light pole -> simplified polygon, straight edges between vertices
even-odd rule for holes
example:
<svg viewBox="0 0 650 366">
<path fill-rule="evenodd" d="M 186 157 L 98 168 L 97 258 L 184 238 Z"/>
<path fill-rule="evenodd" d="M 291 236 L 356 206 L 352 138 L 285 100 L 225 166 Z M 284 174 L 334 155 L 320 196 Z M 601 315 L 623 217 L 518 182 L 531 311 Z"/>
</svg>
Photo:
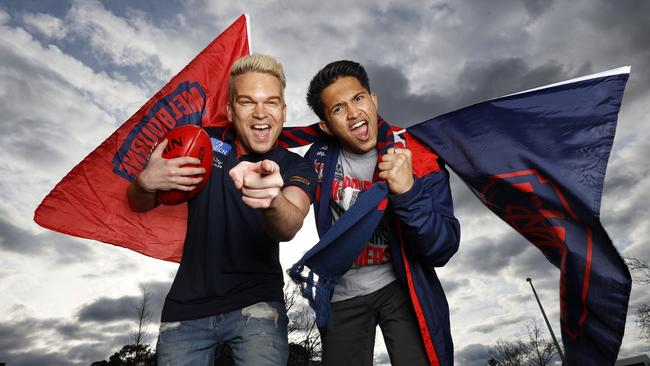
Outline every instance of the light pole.
<svg viewBox="0 0 650 366">
<path fill-rule="evenodd" d="M 527 280 L 529 282 L 533 292 L 541 311 L 543 316 L 551 335 L 559 355 L 562 361 L 564 361 L 564 358 L 563 353 L 560 347 L 556 337 L 553 331 L 550 323 L 548 319 L 534 287 L 531 278 L 526 278 L 526 282 Z"/>
</svg>

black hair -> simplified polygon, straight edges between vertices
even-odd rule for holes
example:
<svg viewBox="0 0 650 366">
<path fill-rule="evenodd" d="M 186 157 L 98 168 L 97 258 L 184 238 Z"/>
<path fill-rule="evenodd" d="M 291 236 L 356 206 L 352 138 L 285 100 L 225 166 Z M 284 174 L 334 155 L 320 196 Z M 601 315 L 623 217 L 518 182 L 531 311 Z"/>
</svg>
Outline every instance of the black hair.
<svg viewBox="0 0 650 366">
<path fill-rule="evenodd" d="M 345 60 L 339 60 L 331 63 L 327 65 L 316 74 L 312 79 L 309 86 L 306 97 L 308 105 L 322 121 L 326 121 L 325 116 L 324 105 L 322 99 L 322 91 L 340 78 L 345 77 L 355 77 L 365 89 L 370 93 L 369 79 L 366 71 L 362 65 L 356 62 Z"/>
</svg>

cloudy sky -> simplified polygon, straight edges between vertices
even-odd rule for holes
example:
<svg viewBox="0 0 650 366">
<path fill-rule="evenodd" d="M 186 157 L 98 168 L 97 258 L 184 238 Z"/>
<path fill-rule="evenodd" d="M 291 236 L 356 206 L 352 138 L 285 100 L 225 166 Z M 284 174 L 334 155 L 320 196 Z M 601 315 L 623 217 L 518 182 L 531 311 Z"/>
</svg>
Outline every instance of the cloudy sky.
<svg viewBox="0 0 650 366">
<path fill-rule="evenodd" d="M 537 86 L 626 65 L 632 66 L 606 179 L 601 219 L 619 251 L 650 262 L 650 212 L 646 209 L 650 196 L 650 171 L 644 157 L 650 156 L 650 50 L 647 32 L 650 27 L 650 3 L 643 1 L 544 0 L 456 1 L 355 1 L 354 5 L 337 0 L 317 5 L 302 1 L 137 1 L 46 1 L 4 0 L 0 7 L 0 187 L 0 361 L 13 365 L 86 365 L 105 358 L 126 344 L 139 284 L 146 284 L 153 290 L 156 318 L 177 266 L 105 244 L 69 237 L 42 229 L 33 222 L 33 212 L 42 199 L 67 172 L 114 131 L 179 70 L 244 11 L 251 15 L 253 51 L 275 55 L 285 66 L 287 77 L 288 124 L 299 125 L 316 122 L 303 99 L 312 74 L 331 60 L 353 59 L 366 65 L 384 117 L 404 127 L 466 105 Z M 439 274 L 449 297 L 457 365 L 485 365 L 487 347 L 497 340 L 523 336 L 525 323 L 541 317 L 525 277 L 532 277 L 555 328 L 559 332 L 558 272 L 541 254 L 480 205 L 455 177 L 452 181 L 456 212 L 462 224 L 461 250 Z M 311 214 L 305 227 L 291 243 L 283 244 L 282 263 L 286 268 L 316 241 Z M 633 312 L 629 314 L 621 357 L 650 351 L 648 344 L 641 341 Z M 650 290 L 634 286 L 629 308 L 650 302 Z M 375 352 L 378 364 L 388 359 L 380 341 Z M 157 323 L 153 321 L 149 341 L 154 343 Z"/>
</svg>

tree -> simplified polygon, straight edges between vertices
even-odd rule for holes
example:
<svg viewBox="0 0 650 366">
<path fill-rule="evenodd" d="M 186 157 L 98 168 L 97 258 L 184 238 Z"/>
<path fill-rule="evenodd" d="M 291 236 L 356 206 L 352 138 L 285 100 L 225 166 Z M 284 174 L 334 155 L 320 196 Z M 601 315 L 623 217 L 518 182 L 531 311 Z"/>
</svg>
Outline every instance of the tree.
<svg viewBox="0 0 650 366">
<path fill-rule="evenodd" d="M 526 326 L 528 337 L 528 357 L 530 365 L 541 366 L 550 365 L 554 356 L 558 353 L 553 343 L 547 338 L 543 338 L 543 331 L 538 322 L 533 319 Z"/>
<path fill-rule="evenodd" d="M 130 330 L 129 333 L 134 345 L 140 345 L 144 342 L 146 335 L 146 325 L 150 322 L 151 316 L 151 299 L 152 295 L 149 287 L 145 284 L 141 284 L 140 286 L 141 295 L 138 301 L 134 305 L 133 309 L 136 316 L 135 319 L 135 329 Z"/>
<path fill-rule="evenodd" d="M 637 258 L 629 256 L 622 256 L 631 273 L 633 278 L 634 282 L 641 285 L 650 285 L 650 265 L 647 263 Z"/>
<path fill-rule="evenodd" d="M 650 265 L 647 263 L 637 258 L 629 256 L 622 256 L 631 273 L 635 283 L 646 286 L 650 285 Z M 639 338 L 644 340 L 650 343 L 650 304 L 642 304 L 637 308 L 635 312 L 637 316 L 637 324 L 640 329 L 640 333 Z"/>
<path fill-rule="evenodd" d="M 636 309 L 637 323 L 641 329 L 641 333 L 640 338 L 645 340 L 650 343 L 650 304 L 643 304 Z"/>
<path fill-rule="evenodd" d="M 486 364 L 490 366 L 544 366 L 551 365 L 558 354 L 553 342 L 549 339 L 543 337 L 543 330 L 536 320 L 531 320 L 525 327 L 527 334 L 527 340 L 517 339 L 513 341 L 499 339 L 494 346 L 490 347 L 488 353 L 490 358 Z"/>
<path fill-rule="evenodd" d="M 291 283 L 288 283 L 285 287 L 284 296 L 289 320 L 288 329 L 288 335 L 290 343 L 290 358 L 289 365 L 316 365 L 316 359 L 319 359 L 321 355 L 321 341 L 320 334 L 316 325 L 315 315 L 301 295 L 299 288 Z M 307 361 L 299 361 L 305 359 Z"/>
<path fill-rule="evenodd" d="M 499 339 L 494 346 L 489 348 L 490 364 L 496 366 L 523 366 L 527 353 L 527 346 L 522 340 L 510 341 Z"/>
<path fill-rule="evenodd" d="M 129 331 L 129 337 L 133 343 L 125 345 L 117 352 L 110 356 L 108 361 L 99 361 L 92 363 L 92 366 L 143 366 L 156 365 L 156 353 L 150 349 L 150 346 L 145 344 L 147 332 L 146 326 L 151 321 L 151 301 L 152 295 L 148 286 L 144 284 L 140 284 L 140 296 L 133 306 L 133 313 L 135 316 L 135 327 Z"/>
<path fill-rule="evenodd" d="M 134 345 L 130 344 L 122 347 L 122 349 L 111 356 L 108 361 L 98 361 L 91 364 L 91 366 L 156 366 L 156 354 L 149 349 L 149 346 L 145 345 Z"/>
<path fill-rule="evenodd" d="M 629 256 L 624 256 L 623 258 L 631 273 L 635 283 L 646 286 L 650 285 L 650 266 L 649 264 L 637 258 Z M 650 343 L 650 304 L 642 304 L 636 309 L 637 323 L 641 331 L 639 337 L 649 342 Z"/>
</svg>

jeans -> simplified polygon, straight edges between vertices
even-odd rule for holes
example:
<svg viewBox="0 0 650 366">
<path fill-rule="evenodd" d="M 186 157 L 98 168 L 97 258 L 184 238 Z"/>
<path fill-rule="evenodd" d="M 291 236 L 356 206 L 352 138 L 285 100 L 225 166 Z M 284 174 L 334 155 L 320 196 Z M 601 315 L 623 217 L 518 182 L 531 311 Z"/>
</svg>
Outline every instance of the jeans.
<svg viewBox="0 0 650 366">
<path fill-rule="evenodd" d="M 331 322 L 328 326 L 326 332 L 321 332 L 321 336 L 323 348 L 322 365 L 327 366 L 373 366 L 375 336 L 377 324 L 381 328 L 391 364 L 395 366 L 404 366 L 429 365 L 428 359 L 416 317 L 408 294 L 399 281 L 395 281 L 385 287 L 370 294 L 338 302 L 331 303 L 332 315 Z"/>
<path fill-rule="evenodd" d="M 287 328 L 288 320 L 285 307 L 282 303 L 272 302 L 262 302 L 237 310 L 205 318 L 176 322 L 167 322 L 161 323 L 157 347 L 157 357 L 158 365 L 164 366 L 171 365 L 213 365 L 216 354 L 221 346 L 226 343 L 232 348 L 235 365 L 274 365 L 286 366 L 288 358 L 288 351 Z"/>
</svg>

